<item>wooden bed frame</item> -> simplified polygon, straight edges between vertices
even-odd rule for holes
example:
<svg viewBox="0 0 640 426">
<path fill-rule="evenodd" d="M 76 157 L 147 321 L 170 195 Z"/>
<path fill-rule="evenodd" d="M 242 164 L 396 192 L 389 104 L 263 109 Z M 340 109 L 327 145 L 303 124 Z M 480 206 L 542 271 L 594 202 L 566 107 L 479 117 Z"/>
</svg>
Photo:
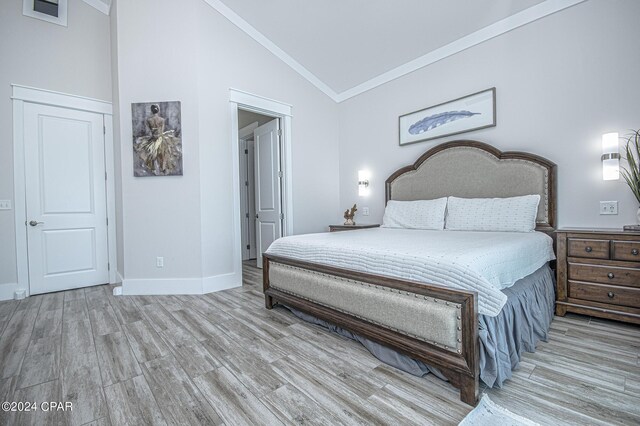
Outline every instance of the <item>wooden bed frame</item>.
<svg viewBox="0 0 640 426">
<path fill-rule="evenodd" d="M 474 406 L 478 400 L 479 378 L 479 355 L 477 293 L 447 288 L 441 286 L 375 275 L 287 258 L 263 254 L 263 286 L 266 308 L 271 309 L 277 303 L 284 304 L 351 331 L 439 369 L 452 385 L 460 390 L 460 399 L 466 403 Z M 275 288 L 270 285 L 270 268 L 272 264 L 285 265 L 340 279 L 352 280 L 383 287 L 459 305 L 459 320 L 461 331 L 460 348 L 457 352 L 413 337 L 355 316 Z M 386 201 L 393 199 L 393 184 L 398 178 L 417 171 L 425 162 L 438 154 L 452 149 L 471 148 L 492 156 L 500 162 L 512 160 L 523 161 L 543 168 L 545 177 L 544 186 L 545 197 L 544 218 L 538 220 L 537 231 L 553 234 L 555 219 L 555 191 L 556 169 L 555 164 L 539 156 L 521 152 L 501 152 L 492 146 L 479 142 L 466 140 L 446 143 L 432 148 L 420 157 L 413 165 L 402 168 L 391 175 L 386 182 Z M 504 193 L 498 187 L 493 191 L 490 187 L 487 193 L 483 190 L 479 197 L 498 196 Z M 527 194 L 506 194 L 504 196 L 523 195 Z"/>
</svg>

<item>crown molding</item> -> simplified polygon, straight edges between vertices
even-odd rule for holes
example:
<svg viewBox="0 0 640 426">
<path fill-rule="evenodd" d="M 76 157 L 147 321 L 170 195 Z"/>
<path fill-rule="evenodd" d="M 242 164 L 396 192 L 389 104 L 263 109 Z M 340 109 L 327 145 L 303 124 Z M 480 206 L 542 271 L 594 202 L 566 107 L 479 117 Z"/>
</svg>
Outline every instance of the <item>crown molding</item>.
<svg viewBox="0 0 640 426">
<path fill-rule="evenodd" d="M 219 0 L 203 0 L 240 29 L 276 56 L 313 85 L 332 99 L 337 102 L 338 94 L 326 84 L 323 82 L 310 71 L 281 49 L 274 43 Z"/>
<path fill-rule="evenodd" d="M 501 20 L 441 47 L 340 93 L 336 92 L 250 24 L 219 0 L 203 0 L 252 38 L 288 65 L 294 70 L 337 103 L 342 102 L 422 68 L 525 25 L 588 0 L 547 0 Z M 83 0 L 88 2 L 97 0 Z"/>
<path fill-rule="evenodd" d="M 529 8 L 494 23 L 413 60 L 338 94 L 337 102 L 341 102 L 351 98 L 434 63 L 515 29 L 587 0 L 548 0 Z"/>
<path fill-rule="evenodd" d="M 107 4 L 100 0 L 83 0 L 84 2 L 98 10 L 106 15 L 110 15 L 111 4 L 111 0 L 109 0 Z"/>
</svg>

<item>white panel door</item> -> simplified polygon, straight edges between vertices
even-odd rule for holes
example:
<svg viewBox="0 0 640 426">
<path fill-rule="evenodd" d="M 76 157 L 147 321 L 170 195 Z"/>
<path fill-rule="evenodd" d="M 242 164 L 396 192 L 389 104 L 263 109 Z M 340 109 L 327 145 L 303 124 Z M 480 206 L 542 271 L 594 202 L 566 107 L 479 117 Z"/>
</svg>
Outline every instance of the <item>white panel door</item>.
<svg viewBox="0 0 640 426">
<path fill-rule="evenodd" d="M 248 140 L 240 139 L 240 191 L 241 219 L 242 257 L 243 261 L 256 258 L 256 228 L 255 224 L 256 220 L 255 197 L 255 187 L 254 146 L 254 140 Z"/>
<path fill-rule="evenodd" d="M 25 103 L 24 112 L 24 134 L 27 228 L 30 294 L 37 294 L 108 283 L 108 255 L 103 120 L 103 116 L 99 114 L 37 104 Z"/>
<path fill-rule="evenodd" d="M 248 204 L 249 198 L 254 198 L 254 193 L 249 193 L 248 168 L 248 158 L 247 141 L 243 139 L 239 139 L 239 153 L 240 163 L 239 167 L 240 183 L 240 214 L 242 250 L 242 260 L 244 261 L 250 259 L 249 224 L 249 209 Z"/>
<path fill-rule="evenodd" d="M 248 243 L 250 247 L 249 252 L 249 259 L 255 259 L 257 251 L 256 246 L 256 209 L 255 186 L 255 167 L 254 163 L 255 159 L 255 145 L 253 140 L 247 140 L 248 162 L 248 172 L 247 176 L 248 186 L 248 192 L 250 195 L 248 198 L 249 227 L 248 225 Z"/>
<path fill-rule="evenodd" d="M 281 214 L 281 190 L 279 173 L 280 169 L 279 120 L 275 119 L 261 126 L 254 130 L 254 146 L 255 154 L 254 158 L 256 202 L 256 223 L 257 267 L 262 268 L 262 255 L 275 240 L 281 236 L 282 223 Z"/>
</svg>

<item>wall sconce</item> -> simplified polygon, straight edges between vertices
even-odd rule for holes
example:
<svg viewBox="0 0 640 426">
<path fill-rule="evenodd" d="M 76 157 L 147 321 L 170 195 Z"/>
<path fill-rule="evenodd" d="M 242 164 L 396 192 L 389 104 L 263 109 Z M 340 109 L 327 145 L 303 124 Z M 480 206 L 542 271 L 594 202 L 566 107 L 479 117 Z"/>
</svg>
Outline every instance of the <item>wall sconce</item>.
<svg viewBox="0 0 640 426">
<path fill-rule="evenodd" d="M 365 170 L 361 170 L 359 171 L 358 172 L 358 195 L 361 196 L 365 196 L 369 195 L 369 185 L 368 174 Z"/>
<path fill-rule="evenodd" d="M 619 136 L 617 132 L 607 133 L 602 135 L 602 148 L 603 154 L 601 158 L 602 164 L 603 180 L 618 180 L 620 176 L 619 165 L 620 154 L 619 153 Z"/>
</svg>

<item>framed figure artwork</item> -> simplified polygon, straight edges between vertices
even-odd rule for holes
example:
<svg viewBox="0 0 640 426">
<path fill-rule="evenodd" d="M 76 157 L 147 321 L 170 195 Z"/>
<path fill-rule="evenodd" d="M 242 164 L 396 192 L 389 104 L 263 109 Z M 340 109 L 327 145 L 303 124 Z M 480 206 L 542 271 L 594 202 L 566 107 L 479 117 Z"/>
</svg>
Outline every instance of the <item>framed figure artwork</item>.
<svg viewBox="0 0 640 426">
<path fill-rule="evenodd" d="M 134 177 L 157 176 L 179 176 L 183 175 L 181 120 L 181 105 L 179 101 L 170 102 L 132 103 L 132 133 L 133 137 Z"/>
</svg>

